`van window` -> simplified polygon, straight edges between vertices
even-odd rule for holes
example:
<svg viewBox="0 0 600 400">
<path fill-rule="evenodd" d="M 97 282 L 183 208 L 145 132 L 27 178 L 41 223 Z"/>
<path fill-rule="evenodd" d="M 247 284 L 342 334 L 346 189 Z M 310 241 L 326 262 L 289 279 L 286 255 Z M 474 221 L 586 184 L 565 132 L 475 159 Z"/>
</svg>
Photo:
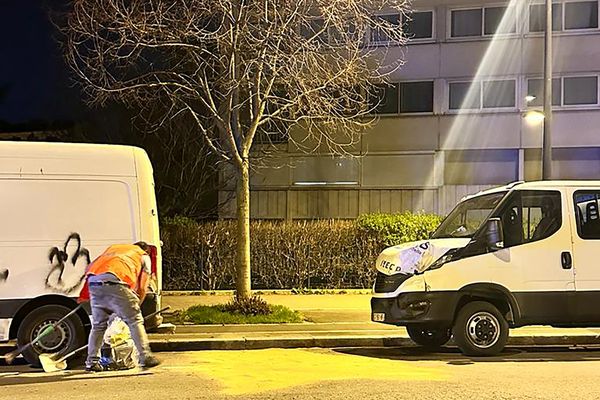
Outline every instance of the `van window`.
<svg viewBox="0 0 600 400">
<path fill-rule="evenodd" d="M 600 229 L 599 206 L 600 191 L 576 191 L 574 195 L 575 213 L 578 235 L 584 239 L 600 239 Z"/>
<path fill-rule="evenodd" d="M 555 233 L 560 227 L 562 223 L 561 210 L 561 201 L 560 192 L 554 191 L 515 191 L 507 203 L 502 209 L 500 216 L 503 225 L 504 237 L 504 246 L 509 247 L 544 239 Z"/>
<path fill-rule="evenodd" d="M 506 195 L 506 191 L 473 197 L 458 204 L 444 220 L 432 236 L 432 238 L 472 237 L 489 215 Z"/>
</svg>

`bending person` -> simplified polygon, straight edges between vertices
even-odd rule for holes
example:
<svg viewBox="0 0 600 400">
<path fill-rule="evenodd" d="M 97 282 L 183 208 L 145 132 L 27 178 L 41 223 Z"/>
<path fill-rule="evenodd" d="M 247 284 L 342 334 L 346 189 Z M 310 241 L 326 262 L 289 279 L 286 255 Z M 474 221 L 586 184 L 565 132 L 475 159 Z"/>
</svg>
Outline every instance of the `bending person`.
<svg viewBox="0 0 600 400">
<path fill-rule="evenodd" d="M 104 335 L 108 325 L 109 316 L 113 313 L 122 319 L 128 326 L 133 340 L 139 355 L 140 366 L 150 368 L 159 365 L 160 361 L 151 354 L 140 308 L 146 294 L 148 282 L 150 277 L 150 258 L 146 252 L 147 244 L 143 242 L 138 242 L 132 245 L 128 244 L 112 245 L 88 266 L 86 274 L 90 297 L 92 313 L 92 327 L 89 337 L 86 365 L 86 371 L 100 372 L 104 370 L 100 362 L 100 351 Z"/>
</svg>

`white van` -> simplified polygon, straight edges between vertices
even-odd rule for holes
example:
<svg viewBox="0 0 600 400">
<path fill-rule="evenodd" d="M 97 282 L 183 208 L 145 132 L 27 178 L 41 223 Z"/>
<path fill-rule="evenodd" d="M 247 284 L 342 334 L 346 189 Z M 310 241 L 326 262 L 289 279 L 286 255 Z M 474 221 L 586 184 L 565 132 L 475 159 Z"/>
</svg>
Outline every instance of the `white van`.
<svg viewBox="0 0 600 400">
<path fill-rule="evenodd" d="M 161 257 L 158 218 L 151 164 L 144 150 L 129 146 L 25 142 L 0 142 L 0 342 L 16 339 L 19 346 L 29 342 L 47 325 L 58 320 L 77 305 L 76 299 L 82 286 L 85 267 L 111 244 L 144 241 L 151 245 L 152 270 L 156 277 L 157 286 L 148 295 L 142 307 L 143 313 L 148 314 L 160 309 L 161 277 Z M 86 343 L 90 325 L 89 306 L 63 323 L 51 334 L 23 353 L 28 362 L 36 364 L 39 353 L 65 353 Z M 161 322 L 159 317 L 148 325 L 156 326 Z"/>
<path fill-rule="evenodd" d="M 511 328 L 535 324 L 541 324 L 559 327 L 581 327 L 600 326 L 600 268 L 596 259 L 600 254 L 600 181 L 544 181 L 524 183 L 519 182 L 503 187 L 491 189 L 463 199 L 445 219 L 429 240 L 395 246 L 384 250 L 377 260 L 377 275 L 371 303 L 373 321 L 406 327 L 410 336 L 417 344 L 434 347 L 447 343 L 452 336 L 462 352 L 468 355 L 493 355 L 499 353 L 505 345 Z"/>
</svg>

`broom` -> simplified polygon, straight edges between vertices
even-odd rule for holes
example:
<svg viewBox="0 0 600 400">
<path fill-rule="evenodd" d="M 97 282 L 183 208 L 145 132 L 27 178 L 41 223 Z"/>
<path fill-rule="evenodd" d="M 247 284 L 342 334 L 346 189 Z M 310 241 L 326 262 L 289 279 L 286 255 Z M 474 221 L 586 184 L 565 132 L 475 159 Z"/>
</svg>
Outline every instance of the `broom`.
<svg viewBox="0 0 600 400">
<path fill-rule="evenodd" d="M 11 364 L 17 356 L 30 347 L 54 331 L 58 325 L 77 312 L 83 305 L 83 303 L 81 303 L 62 318 L 58 321 L 48 326 L 41 331 L 32 341 L 24 345 L 19 347 L 15 350 L 6 354 L 5 356 L 5 360 L 7 364 Z"/>
</svg>

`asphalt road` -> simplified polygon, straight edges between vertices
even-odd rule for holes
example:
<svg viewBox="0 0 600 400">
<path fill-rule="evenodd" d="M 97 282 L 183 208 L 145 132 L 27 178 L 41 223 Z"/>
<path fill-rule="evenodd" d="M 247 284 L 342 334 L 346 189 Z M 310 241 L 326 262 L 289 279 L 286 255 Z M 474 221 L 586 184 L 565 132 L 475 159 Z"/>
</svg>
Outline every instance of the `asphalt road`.
<svg viewBox="0 0 600 400">
<path fill-rule="evenodd" d="M 142 399 L 146 400 L 171 398 L 184 399 L 341 399 L 349 400 L 380 399 L 594 399 L 600 398 L 600 348 L 576 349 L 561 348 L 509 349 L 495 358 L 468 358 L 451 348 L 437 353 L 427 353 L 415 347 L 400 348 L 296 349 L 287 350 L 279 349 L 240 351 L 212 351 L 177 353 L 160 353 L 164 363 L 145 375 L 135 375 L 135 371 L 129 371 L 127 376 L 116 376 L 112 373 L 89 374 L 82 371 L 54 374 L 46 374 L 32 369 L 25 365 L 0 366 L 0 398 L 25 400 L 32 399 Z M 19 371 L 20 375 L 5 375 Z"/>
</svg>

